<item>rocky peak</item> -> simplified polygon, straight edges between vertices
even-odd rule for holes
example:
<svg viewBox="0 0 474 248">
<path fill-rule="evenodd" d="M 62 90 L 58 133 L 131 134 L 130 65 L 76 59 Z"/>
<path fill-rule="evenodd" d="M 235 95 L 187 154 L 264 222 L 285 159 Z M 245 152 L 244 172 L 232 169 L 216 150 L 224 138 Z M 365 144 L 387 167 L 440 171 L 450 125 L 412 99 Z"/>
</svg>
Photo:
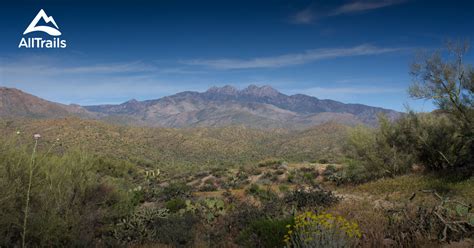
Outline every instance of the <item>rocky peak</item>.
<svg viewBox="0 0 474 248">
<path fill-rule="evenodd" d="M 246 95 L 250 95 L 258 97 L 273 97 L 277 96 L 281 93 L 275 89 L 268 85 L 266 85 L 259 87 L 255 85 L 249 85 L 249 86 L 241 91 L 241 94 Z"/>
<path fill-rule="evenodd" d="M 123 105 L 134 105 L 139 103 L 140 102 L 135 99 L 131 99 L 131 100 L 124 102 Z"/>
<path fill-rule="evenodd" d="M 234 95 L 238 93 L 238 91 L 235 87 L 228 85 L 221 87 L 212 87 L 206 91 L 207 93 L 220 94 L 230 95 Z"/>
</svg>

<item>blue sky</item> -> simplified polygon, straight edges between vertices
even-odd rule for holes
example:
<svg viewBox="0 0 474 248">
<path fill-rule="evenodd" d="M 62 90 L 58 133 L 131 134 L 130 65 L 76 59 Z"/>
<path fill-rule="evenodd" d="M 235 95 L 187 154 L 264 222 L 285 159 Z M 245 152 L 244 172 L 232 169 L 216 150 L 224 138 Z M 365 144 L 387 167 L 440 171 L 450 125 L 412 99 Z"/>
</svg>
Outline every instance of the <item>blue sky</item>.
<svg viewBox="0 0 474 248">
<path fill-rule="evenodd" d="M 416 52 L 422 49 L 430 51 L 438 48 L 449 38 L 474 39 L 474 3 L 470 1 L 374 0 L 321 1 L 74 1 L 2 0 L 0 27 L 2 31 L 0 42 L 0 85 L 17 88 L 53 101 L 82 104 L 119 103 L 133 98 L 141 100 L 157 98 L 186 90 L 203 91 L 212 86 L 233 85 L 241 89 L 249 84 L 270 85 L 286 94 L 302 93 L 325 99 L 333 99 L 348 103 L 359 103 L 400 110 L 407 104 L 418 111 L 430 111 L 433 107 L 429 102 L 409 100 L 406 90 L 411 81 L 408 71 Z M 67 49 L 19 49 L 18 45 L 24 31 L 40 9 L 44 9 L 48 16 L 53 16 L 67 44 Z M 473 61 L 472 52 L 467 59 Z"/>
</svg>

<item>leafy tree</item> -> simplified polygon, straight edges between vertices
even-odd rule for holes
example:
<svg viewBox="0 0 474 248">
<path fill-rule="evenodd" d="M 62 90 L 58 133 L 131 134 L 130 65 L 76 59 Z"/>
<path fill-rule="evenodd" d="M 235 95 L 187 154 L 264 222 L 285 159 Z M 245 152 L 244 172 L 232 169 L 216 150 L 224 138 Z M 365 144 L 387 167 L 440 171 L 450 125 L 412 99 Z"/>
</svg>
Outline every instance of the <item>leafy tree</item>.
<svg viewBox="0 0 474 248">
<path fill-rule="evenodd" d="M 474 70 L 471 64 L 466 64 L 464 59 L 469 47 L 468 42 L 460 43 L 448 42 L 445 55 L 440 50 L 428 56 L 424 55 L 420 56 L 411 66 L 411 73 L 413 77 L 413 84 L 409 89 L 410 95 L 414 98 L 432 100 L 439 108 L 441 113 L 446 113 L 453 125 L 436 125 L 440 128 L 436 133 L 441 134 L 445 133 L 446 139 L 439 137 L 437 142 L 445 143 L 452 141 L 453 146 L 446 146 L 450 149 L 441 150 L 429 145 L 429 143 L 419 135 L 418 140 L 422 144 L 424 144 L 424 150 L 431 150 L 432 156 L 427 160 L 421 162 L 431 161 L 426 167 L 433 169 L 464 167 L 472 167 L 474 163 L 474 117 Z M 439 163 L 434 167 L 430 167 L 433 163 L 433 156 Z M 442 130 L 445 127 L 449 127 L 450 131 Z M 454 157 L 454 159 L 449 159 L 449 157 Z M 431 124 L 431 128 L 435 127 Z"/>
<path fill-rule="evenodd" d="M 433 100 L 438 107 L 450 114 L 461 122 L 464 126 L 472 128 L 474 113 L 474 70 L 471 64 L 465 64 L 464 58 L 469 49 L 469 45 L 467 42 L 461 43 L 448 42 L 447 47 L 448 54 L 445 56 L 439 51 L 427 56 L 423 55 L 419 56 L 418 60 L 411 65 L 411 73 L 413 77 L 413 85 L 409 88 L 409 92 L 412 98 Z"/>
</svg>

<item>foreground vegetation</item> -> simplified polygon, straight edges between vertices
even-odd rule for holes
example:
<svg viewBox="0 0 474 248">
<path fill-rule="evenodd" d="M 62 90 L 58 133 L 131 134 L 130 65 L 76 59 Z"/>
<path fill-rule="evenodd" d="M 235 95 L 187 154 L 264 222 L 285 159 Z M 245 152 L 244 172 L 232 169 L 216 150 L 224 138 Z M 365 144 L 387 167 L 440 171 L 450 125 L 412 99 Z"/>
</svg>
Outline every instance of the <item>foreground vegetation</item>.
<svg viewBox="0 0 474 248">
<path fill-rule="evenodd" d="M 51 153 L 40 152 L 31 160 L 31 147 L 20 148 L 9 143 L 3 143 L 0 160 L 2 167 L 0 173 L 2 188 L 0 198 L 2 246 L 20 245 L 24 234 L 26 246 L 127 246 L 131 245 L 185 247 L 192 246 L 231 247 L 235 246 L 254 247 L 280 247 L 297 242 L 307 242 L 321 239 L 322 247 L 328 247 L 326 243 L 362 246 L 424 244 L 437 245 L 443 237 L 445 242 L 470 242 L 474 217 L 470 205 L 474 197 L 474 179 L 454 181 L 440 177 L 435 173 L 410 172 L 404 176 L 388 177 L 362 184 L 344 183 L 335 183 L 334 178 L 344 173 L 351 165 L 303 162 L 289 163 L 279 160 L 267 160 L 237 168 L 214 168 L 195 173 L 167 174 L 161 169 L 142 168 L 129 162 L 112 161 L 77 150 L 69 150 L 59 155 Z M 442 212 L 446 221 L 465 221 L 466 232 L 448 230 L 444 239 L 444 224 L 436 220 L 435 215 L 429 215 L 440 203 L 434 191 L 443 198 L 448 197 L 453 202 L 446 202 L 446 212 Z M 26 231 L 23 230 L 25 207 L 30 168 L 33 173 Z M 303 229 L 310 232 L 304 236 L 294 236 Z M 427 220 L 414 227 L 409 223 L 418 220 Z M 310 236 L 321 232 L 336 236 Z"/>
</svg>

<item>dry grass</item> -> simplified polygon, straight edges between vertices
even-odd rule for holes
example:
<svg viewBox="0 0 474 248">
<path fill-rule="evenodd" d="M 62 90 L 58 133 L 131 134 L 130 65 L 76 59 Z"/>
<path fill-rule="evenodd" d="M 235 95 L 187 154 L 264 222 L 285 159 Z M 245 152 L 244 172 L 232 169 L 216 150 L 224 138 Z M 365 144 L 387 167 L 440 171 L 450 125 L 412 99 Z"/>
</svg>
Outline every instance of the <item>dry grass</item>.
<svg viewBox="0 0 474 248">
<path fill-rule="evenodd" d="M 452 198 L 454 198 L 467 201 L 469 203 L 474 203 L 474 178 L 458 182 L 450 181 L 441 177 L 433 175 L 412 174 L 391 178 L 386 178 L 356 186 L 345 186 L 337 190 L 342 193 L 361 194 L 369 194 L 381 198 L 387 198 L 392 201 L 403 201 L 411 197 L 413 193 L 417 193 L 417 198 L 424 196 L 418 192 L 421 190 L 434 190 L 443 195 L 448 195 Z"/>
</svg>

